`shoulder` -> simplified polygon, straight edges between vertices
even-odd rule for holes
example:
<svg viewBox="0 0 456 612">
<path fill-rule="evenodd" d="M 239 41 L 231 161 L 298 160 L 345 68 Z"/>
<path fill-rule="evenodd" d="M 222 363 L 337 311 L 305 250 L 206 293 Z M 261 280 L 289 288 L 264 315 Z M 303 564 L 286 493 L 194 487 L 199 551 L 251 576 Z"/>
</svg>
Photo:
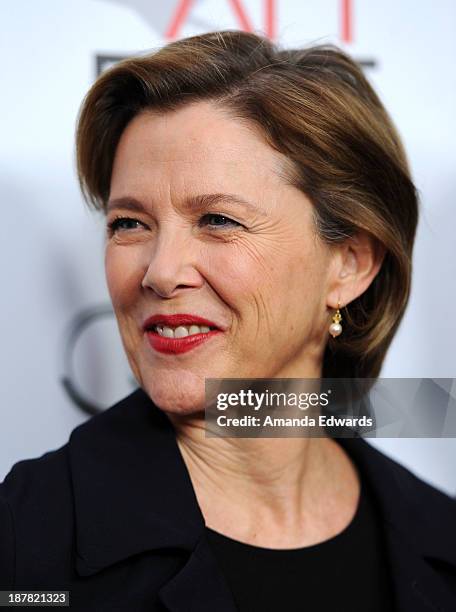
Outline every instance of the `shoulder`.
<svg viewBox="0 0 456 612">
<path fill-rule="evenodd" d="M 422 533 L 440 534 L 443 539 L 445 532 L 452 535 L 456 547 L 456 500 L 427 482 L 402 465 L 396 460 L 363 439 L 338 440 L 358 468 L 365 481 L 370 487 L 383 511 L 385 520 L 402 526 L 409 531 L 414 528 Z"/>
<path fill-rule="evenodd" d="M 401 492 L 403 496 L 409 500 L 413 500 L 415 505 L 424 511 L 427 506 L 432 506 L 434 509 L 439 508 L 444 513 L 449 512 L 454 520 L 456 517 L 456 501 L 455 499 L 421 478 L 396 460 L 382 451 L 366 443 L 371 450 L 371 453 L 383 468 L 386 476 L 394 479 L 396 485 Z"/>
<path fill-rule="evenodd" d="M 83 480 L 89 482 L 91 487 L 87 495 L 82 494 L 82 499 L 86 498 L 87 514 L 90 519 L 91 504 L 100 498 L 100 483 L 108 480 L 114 489 L 116 473 L 112 466 L 115 458 L 121 454 L 126 440 L 130 439 L 132 446 L 129 454 L 134 454 L 135 434 L 143 429 L 147 405 L 144 394 L 136 391 L 116 404 L 83 422 L 72 431 L 67 442 L 59 448 L 51 450 L 38 457 L 21 460 L 14 464 L 0 486 L 0 587 L 19 586 L 23 577 L 27 577 L 28 582 L 43 585 L 52 577 L 54 586 L 59 575 L 64 582 L 73 572 L 71 555 L 75 548 L 77 493 Z M 100 463 L 106 466 L 105 473 L 96 472 Z"/>
<path fill-rule="evenodd" d="M 27 566 L 32 567 L 42 566 L 65 546 L 71 544 L 72 502 L 72 496 L 67 453 L 68 449 L 66 444 L 59 448 L 48 452 L 39 457 L 22 460 L 14 464 L 0 486 L 0 586 L 14 585 L 16 574 L 27 573 Z"/>
<path fill-rule="evenodd" d="M 405 592 L 408 583 L 416 586 L 418 577 L 423 578 L 419 587 L 429 600 L 445 598 L 450 603 L 448 609 L 454 609 L 454 599 L 456 583 L 456 501 L 451 497 L 420 478 L 397 461 L 363 439 L 355 438 L 339 441 L 358 468 L 363 481 L 368 487 L 371 499 L 374 501 L 389 553 L 389 559 L 392 566 L 392 573 L 399 588 Z M 438 587 L 440 594 L 435 592 Z"/>
</svg>

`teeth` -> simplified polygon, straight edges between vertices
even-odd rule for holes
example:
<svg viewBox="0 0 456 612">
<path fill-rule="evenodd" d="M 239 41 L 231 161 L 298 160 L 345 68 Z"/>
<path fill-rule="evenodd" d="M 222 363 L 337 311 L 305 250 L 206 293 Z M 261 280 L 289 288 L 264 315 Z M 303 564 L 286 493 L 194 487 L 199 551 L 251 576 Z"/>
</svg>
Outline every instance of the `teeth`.
<svg viewBox="0 0 456 612">
<path fill-rule="evenodd" d="M 174 338 L 174 330 L 171 328 L 167 327 L 163 327 L 162 334 L 164 337 L 173 338 Z"/>
<path fill-rule="evenodd" d="M 179 326 L 175 329 L 167 326 L 159 325 L 155 326 L 157 333 L 161 336 L 169 338 L 182 338 L 191 335 L 202 333 L 207 333 L 211 330 L 209 326 L 200 326 L 192 324 L 191 326 Z"/>
<path fill-rule="evenodd" d="M 189 331 L 187 327 L 183 326 L 178 326 L 174 331 L 174 337 L 176 338 L 180 338 L 185 337 L 189 335 Z"/>
</svg>

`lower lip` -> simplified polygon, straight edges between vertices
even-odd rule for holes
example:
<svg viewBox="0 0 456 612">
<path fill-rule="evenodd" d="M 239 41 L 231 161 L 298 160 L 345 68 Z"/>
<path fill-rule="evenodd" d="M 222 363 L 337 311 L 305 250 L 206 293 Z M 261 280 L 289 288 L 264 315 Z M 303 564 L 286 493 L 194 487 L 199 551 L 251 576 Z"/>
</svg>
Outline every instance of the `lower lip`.
<svg viewBox="0 0 456 612">
<path fill-rule="evenodd" d="M 195 348 L 220 333 L 220 330 L 212 330 L 208 332 L 190 335 L 182 338 L 169 338 L 161 336 L 156 332 L 152 331 L 146 332 L 149 342 L 153 349 L 161 353 L 172 354 L 178 354 L 187 352 Z"/>
</svg>

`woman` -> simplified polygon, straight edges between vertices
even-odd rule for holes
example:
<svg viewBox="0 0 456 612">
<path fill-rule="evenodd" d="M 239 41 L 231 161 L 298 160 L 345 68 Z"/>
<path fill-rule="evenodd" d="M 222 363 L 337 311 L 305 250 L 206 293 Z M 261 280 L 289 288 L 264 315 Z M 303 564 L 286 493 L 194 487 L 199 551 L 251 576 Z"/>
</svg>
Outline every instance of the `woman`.
<svg viewBox="0 0 456 612">
<path fill-rule="evenodd" d="M 125 350 L 139 387 L 126 399 L 74 429 L 66 446 L 15 465 L 0 488 L 0 574 L 3 589 L 69 590 L 71 607 L 78 610 L 264 611 L 271 610 L 393 611 L 456 610 L 455 503 L 361 440 L 304 437 L 268 439 L 211 438 L 204 436 L 205 378 L 263 378 L 376 377 L 406 307 L 410 287 L 412 251 L 417 221 L 417 198 L 400 140 L 382 104 L 354 62 L 336 48 L 325 46 L 286 51 L 253 34 L 226 30 L 175 42 L 152 54 L 122 62 L 98 78 L 84 101 L 78 123 L 77 154 L 80 184 L 88 201 L 106 217 L 106 278 Z"/>
</svg>

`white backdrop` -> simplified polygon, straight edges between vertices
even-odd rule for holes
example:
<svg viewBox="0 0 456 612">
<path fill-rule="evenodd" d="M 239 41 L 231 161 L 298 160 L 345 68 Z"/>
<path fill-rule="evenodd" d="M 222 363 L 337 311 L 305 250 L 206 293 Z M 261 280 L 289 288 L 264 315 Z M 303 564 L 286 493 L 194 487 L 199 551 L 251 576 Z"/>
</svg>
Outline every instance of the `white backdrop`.
<svg viewBox="0 0 456 612">
<path fill-rule="evenodd" d="M 0 30 L 2 91 L 0 98 L 1 135 L 0 152 L 2 206 L 1 243 L 2 298 L 1 302 L 0 481 L 18 459 L 36 456 L 65 443 L 71 430 L 89 416 L 71 400 L 62 385 L 64 349 L 73 346 L 73 380 L 88 399 L 105 408 L 134 388 L 113 317 L 96 317 L 70 344 L 68 335 L 80 316 L 110 304 L 103 271 L 103 221 L 85 209 L 77 185 L 74 167 L 74 127 L 79 104 L 96 75 L 97 56 L 122 56 L 162 46 L 170 32 L 179 37 L 214 29 L 250 27 L 259 32 L 267 30 L 286 46 L 303 46 L 310 43 L 335 42 L 359 60 L 372 64 L 364 69 L 394 119 L 403 138 L 422 199 L 421 217 L 415 252 L 412 298 L 381 375 L 394 377 L 456 377 L 453 336 L 456 304 L 454 240 L 456 70 L 456 3 L 452 0 L 350 0 L 194 0 L 180 25 L 175 20 L 178 8 L 186 8 L 182 0 L 80 0 L 71 3 L 58 0 L 1 0 Z M 427 480 L 450 493 L 456 493 L 456 440 L 397 440 L 376 440 L 376 444 Z M 267 4 L 275 10 L 272 20 L 264 17 Z"/>
</svg>

